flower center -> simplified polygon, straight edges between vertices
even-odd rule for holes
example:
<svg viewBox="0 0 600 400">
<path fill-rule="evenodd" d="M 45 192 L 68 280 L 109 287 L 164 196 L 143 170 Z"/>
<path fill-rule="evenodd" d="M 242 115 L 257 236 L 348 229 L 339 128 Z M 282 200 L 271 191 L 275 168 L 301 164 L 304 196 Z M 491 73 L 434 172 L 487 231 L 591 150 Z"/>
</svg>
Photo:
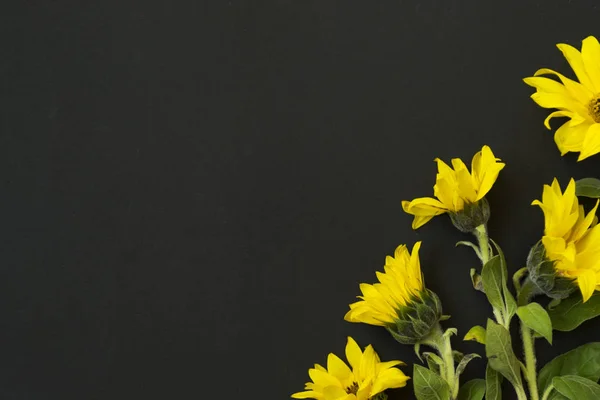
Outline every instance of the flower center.
<svg viewBox="0 0 600 400">
<path fill-rule="evenodd" d="M 356 395 L 358 391 L 359 387 L 358 383 L 357 382 L 353 382 L 352 385 L 349 386 L 345 389 L 347 394 L 352 394 Z"/>
<path fill-rule="evenodd" d="M 600 123 L 600 95 L 596 95 L 591 101 L 588 106 L 590 115 L 594 120 L 595 122 Z"/>
</svg>

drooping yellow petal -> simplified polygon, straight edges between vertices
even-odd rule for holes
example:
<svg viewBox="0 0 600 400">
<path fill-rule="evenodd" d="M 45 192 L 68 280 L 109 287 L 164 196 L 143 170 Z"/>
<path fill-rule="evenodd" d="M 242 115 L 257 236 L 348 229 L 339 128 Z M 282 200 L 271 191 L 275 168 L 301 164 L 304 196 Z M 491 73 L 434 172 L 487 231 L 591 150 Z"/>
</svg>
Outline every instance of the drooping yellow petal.
<svg viewBox="0 0 600 400">
<path fill-rule="evenodd" d="M 377 378 L 374 383 L 371 392 L 373 394 L 377 394 L 389 389 L 397 388 L 405 386 L 409 378 L 401 371 L 397 369 L 388 369 L 377 376 Z"/>
<path fill-rule="evenodd" d="M 447 212 L 447 208 L 439 201 L 432 198 L 425 197 L 423 198 L 418 198 L 411 201 L 403 201 L 402 204 L 403 210 L 407 213 L 415 216 L 412 226 L 413 229 L 417 229 L 426 223 L 433 217 Z"/>
<path fill-rule="evenodd" d="M 597 283 L 596 273 L 594 271 L 586 269 L 581 271 L 581 272 L 577 277 L 577 283 L 580 289 L 583 298 L 583 302 L 587 302 L 592 295 L 596 287 Z"/>
<path fill-rule="evenodd" d="M 587 158 L 600 152 L 600 124 L 597 123 L 590 125 L 583 141 L 581 152 L 578 161 L 581 161 Z"/>
<path fill-rule="evenodd" d="M 562 84 L 561 86 L 565 92 L 559 91 L 555 91 L 555 93 L 560 93 L 566 96 L 572 97 L 574 101 L 575 100 L 585 105 L 591 100 L 594 94 L 593 92 L 581 84 L 568 78 L 561 74 L 548 68 L 544 68 L 539 70 L 534 74 L 537 76 L 543 74 L 550 74 L 555 75 L 561 80 Z M 551 91 L 544 88 L 540 87 L 540 90 L 545 91 Z"/>
<path fill-rule="evenodd" d="M 291 395 L 292 398 L 299 399 L 321 399 L 322 397 L 319 393 L 312 391 L 304 391 L 302 392 L 298 392 Z"/>
<path fill-rule="evenodd" d="M 562 156 L 568 152 L 581 152 L 583 149 L 585 137 L 591 125 L 592 124 L 586 123 L 573 126 L 567 122 L 557 129 L 554 138 Z"/>
</svg>

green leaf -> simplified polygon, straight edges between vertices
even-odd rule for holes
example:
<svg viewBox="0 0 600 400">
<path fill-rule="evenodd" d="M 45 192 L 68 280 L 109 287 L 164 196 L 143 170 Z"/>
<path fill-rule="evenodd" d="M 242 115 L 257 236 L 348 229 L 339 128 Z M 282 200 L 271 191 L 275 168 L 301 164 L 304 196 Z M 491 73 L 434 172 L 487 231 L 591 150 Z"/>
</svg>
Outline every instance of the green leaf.
<svg viewBox="0 0 600 400">
<path fill-rule="evenodd" d="M 600 198 L 600 180 L 595 178 L 584 178 L 576 181 L 576 195 L 579 196 L 594 198 Z"/>
<path fill-rule="evenodd" d="M 569 375 L 576 375 L 584 377 L 596 382 L 600 377 L 600 342 L 593 342 L 581 346 L 564 354 L 558 356 L 544 366 L 540 371 L 538 375 L 538 386 L 542 394 L 556 376 Z"/>
<path fill-rule="evenodd" d="M 510 333 L 502 326 L 489 319 L 488 319 L 486 331 L 486 355 L 488 359 L 488 364 L 511 382 L 515 387 L 522 386 L 521 376 L 519 363 L 513 351 Z"/>
<path fill-rule="evenodd" d="M 424 352 L 423 355 L 427 363 L 429 369 L 434 372 L 438 374 L 440 373 L 441 368 L 444 364 L 443 360 L 436 354 L 434 353 L 428 352 Z"/>
<path fill-rule="evenodd" d="M 533 302 L 517 309 L 517 313 L 522 322 L 530 329 L 534 331 L 546 339 L 552 345 L 552 325 L 550 317 L 544 308 L 537 303 Z"/>
<path fill-rule="evenodd" d="M 501 259 L 499 255 L 496 255 L 489 260 L 483 267 L 481 275 L 484 291 L 490 304 L 495 308 L 499 310 L 504 310 L 505 307 L 502 292 L 502 285 L 506 278 L 506 274 L 503 273 Z"/>
<path fill-rule="evenodd" d="M 574 375 L 567 375 L 553 378 L 552 383 L 556 391 L 565 396 L 570 400 L 596 400 L 600 399 L 600 385 L 586 378 Z"/>
<path fill-rule="evenodd" d="M 465 383 L 460 387 L 458 396 L 456 400 L 482 400 L 484 396 L 486 388 L 486 384 L 485 380 L 481 379 L 474 379 Z"/>
<path fill-rule="evenodd" d="M 600 315 L 600 293 L 595 293 L 587 302 L 583 303 L 581 293 L 575 292 L 548 311 L 548 313 L 552 321 L 553 329 L 561 331 L 569 331 L 573 330 L 586 321 Z"/>
<path fill-rule="evenodd" d="M 507 265 L 505 257 L 503 252 L 498 244 L 494 240 L 490 239 L 490 241 L 496 249 L 501 261 L 501 266 L 503 275 L 502 286 L 502 290 L 506 307 L 505 311 L 505 315 L 508 325 L 512 317 L 516 313 L 517 307 L 517 303 L 514 297 L 508 288 L 507 283 L 508 272 L 507 271 Z"/>
<path fill-rule="evenodd" d="M 486 370 L 486 380 L 485 378 L 486 386 L 486 400 L 502 400 L 502 392 L 501 388 L 502 380 L 502 376 L 496 371 L 488 364 Z"/>
<path fill-rule="evenodd" d="M 456 376 L 457 380 L 464 370 L 469 362 L 474 359 L 476 358 L 480 358 L 479 354 L 472 353 L 464 356 L 459 363 L 456 369 Z"/>
<path fill-rule="evenodd" d="M 415 395 L 418 400 L 450 400 L 450 390 L 447 383 L 439 375 L 428 369 L 415 363 L 413 373 L 413 383 Z"/>
<path fill-rule="evenodd" d="M 481 326 L 477 325 L 471 328 L 467 333 L 463 339 L 463 340 L 468 341 L 475 341 L 482 344 L 485 344 L 486 331 L 484 330 L 486 329 Z"/>
</svg>

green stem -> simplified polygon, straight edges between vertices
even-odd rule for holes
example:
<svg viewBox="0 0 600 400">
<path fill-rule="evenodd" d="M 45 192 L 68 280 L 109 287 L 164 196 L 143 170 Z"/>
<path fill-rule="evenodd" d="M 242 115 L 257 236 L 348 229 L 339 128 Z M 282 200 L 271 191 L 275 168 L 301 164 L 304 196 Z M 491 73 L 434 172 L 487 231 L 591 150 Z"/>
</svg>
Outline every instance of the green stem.
<svg viewBox="0 0 600 400">
<path fill-rule="evenodd" d="M 536 359 L 535 355 L 534 340 L 531 330 L 521 322 L 521 334 L 526 368 L 525 375 L 527 381 L 531 400 L 539 400 L 539 393 L 537 385 Z M 524 306 L 528 304 L 531 298 L 539 293 L 539 289 L 531 279 L 526 278 L 518 293 L 517 302 L 519 306 Z"/>
<path fill-rule="evenodd" d="M 536 361 L 534 345 L 534 339 L 531 330 L 521 323 L 521 331 L 526 369 L 526 376 L 531 400 L 539 400 L 539 394 L 537 384 Z"/>
<path fill-rule="evenodd" d="M 441 326 L 438 324 L 432 331 L 427 339 L 422 342 L 422 343 L 435 349 L 441 357 L 443 361 L 440 372 L 442 377 L 447 383 L 450 389 L 452 399 L 457 399 L 459 388 L 458 382 L 456 380 L 454 361 L 450 339 L 450 335 L 444 335 Z"/>
<path fill-rule="evenodd" d="M 552 384 L 550 384 L 546 389 L 543 394 L 542 399 L 543 400 L 547 400 L 551 392 L 554 388 Z"/>
<path fill-rule="evenodd" d="M 527 397 L 527 396 L 522 386 L 518 386 L 520 387 L 515 387 L 515 389 L 517 396 L 518 400 L 528 400 Z"/>
<path fill-rule="evenodd" d="M 476 237 L 478 241 L 480 254 L 481 254 L 481 260 L 483 266 L 488 262 L 490 258 L 489 243 L 489 237 L 487 231 L 486 225 L 482 224 L 477 227 L 473 233 Z"/>
<path fill-rule="evenodd" d="M 445 366 L 446 372 L 446 380 L 449 384 L 452 395 L 452 399 L 456 399 L 458 395 L 459 385 L 456 381 L 454 361 L 450 339 L 449 335 L 443 337 L 443 347 L 440 351 Z"/>
</svg>

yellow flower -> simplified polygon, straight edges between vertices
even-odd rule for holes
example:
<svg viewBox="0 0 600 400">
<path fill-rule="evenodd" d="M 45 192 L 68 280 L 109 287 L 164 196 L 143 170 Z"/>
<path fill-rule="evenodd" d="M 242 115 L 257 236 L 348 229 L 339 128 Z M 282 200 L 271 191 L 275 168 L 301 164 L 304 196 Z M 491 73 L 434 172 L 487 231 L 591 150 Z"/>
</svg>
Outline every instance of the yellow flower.
<svg viewBox="0 0 600 400">
<path fill-rule="evenodd" d="M 422 242 L 416 242 L 411 255 L 405 244 L 398 246 L 393 257 L 387 256 L 384 268 L 385 273 L 377 272 L 378 283 L 372 285 L 364 283 L 360 284 L 362 295 L 358 297 L 362 300 L 352 304 L 344 319 L 349 322 L 367 323 L 372 325 L 383 326 L 394 324 L 399 317 L 399 309 L 408 306 L 416 299 L 420 298 L 424 288 L 418 253 Z"/>
<path fill-rule="evenodd" d="M 545 220 L 545 229 L 542 243 L 546 251 L 546 257 L 554 263 L 554 268 L 559 276 L 575 280 L 581 291 L 584 301 L 588 300 L 596 289 L 600 289 L 600 227 L 597 223 L 596 211 L 598 207 L 598 201 L 592 210 L 586 215 L 583 206 L 579 204 L 575 192 L 575 182 L 572 178 L 563 194 L 558 182 L 555 178 L 551 186 L 544 185 L 542 201 L 536 200 L 531 204 L 540 206 L 544 214 Z"/>
<path fill-rule="evenodd" d="M 471 173 L 461 159 L 452 159 L 452 169 L 441 160 L 437 158 L 438 172 L 434 189 L 435 198 L 425 197 L 402 202 L 403 209 L 407 213 L 415 216 L 412 225 L 412 229 L 417 229 L 429 221 L 433 217 L 447 212 L 454 213 L 461 212 L 467 206 L 482 200 L 492 187 L 496 180 L 500 171 L 504 168 L 505 164 L 495 157 L 489 146 L 483 146 L 482 150 L 472 158 Z"/>
<path fill-rule="evenodd" d="M 568 152 L 580 152 L 578 162 L 600 152 L 600 45 L 595 37 L 590 36 L 583 40 L 581 52 L 568 44 L 558 44 L 557 46 L 569 63 L 579 81 L 574 81 L 553 70 L 544 68 L 537 71 L 534 77 L 525 78 L 524 82 L 538 90 L 531 97 L 539 105 L 544 108 L 557 109 L 548 116 L 544 123 L 547 128 L 551 129 L 549 122 L 553 117 L 566 117 L 570 119 L 555 131 L 555 141 L 562 155 Z M 563 83 L 544 77 L 539 75 L 555 75 Z"/>
<path fill-rule="evenodd" d="M 333 400 L 369 400 L 388 389 L 404 387 L 409 378 L 399 369 L 393 367 L 405 364 L 400 361 L 381 362 L 379 357 L 371 345 L 367 346 L 363 354 L 358 344 L 349 336 L 345 352 L 352 370 L 337 356 L 330 353 L 327 360 L 327 369 L 318 364 L 313 368 L 309 370 L 309 375 L 312 381 L 305 384 L 306 391 L 293 394 L 291 398 L 302 399 Z"/>
</svg>

